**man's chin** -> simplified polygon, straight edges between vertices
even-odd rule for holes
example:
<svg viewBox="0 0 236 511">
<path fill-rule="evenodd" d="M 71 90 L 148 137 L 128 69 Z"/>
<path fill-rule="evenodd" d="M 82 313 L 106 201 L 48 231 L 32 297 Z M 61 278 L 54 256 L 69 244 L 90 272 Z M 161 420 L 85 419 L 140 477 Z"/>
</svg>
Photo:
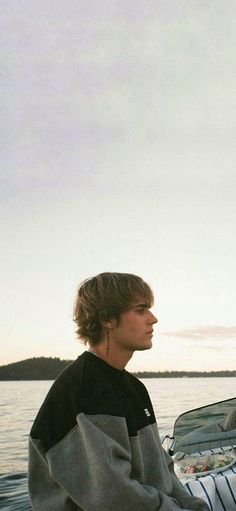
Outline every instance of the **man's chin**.
<svg viewBox="0 0 236 511">
<path fill-rule="evenodd" d="M 136 348 L 137 351 L 141 351 L 148 350 L 152 348 L 152 342 L 150 339 L 150 343 L 145 345 L 142 345 Z"/>
</svg>

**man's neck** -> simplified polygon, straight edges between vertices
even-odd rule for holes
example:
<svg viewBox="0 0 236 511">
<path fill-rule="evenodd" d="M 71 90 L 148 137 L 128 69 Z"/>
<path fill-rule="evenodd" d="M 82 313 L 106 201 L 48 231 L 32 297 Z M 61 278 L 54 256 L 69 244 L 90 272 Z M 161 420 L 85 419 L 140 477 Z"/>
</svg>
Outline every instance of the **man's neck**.
<svg viewBox="0 0 236 511">
<path fill-rule="evenodd" d="M 94 346 L 90 346 L 89 351 L 93 352 L 96 355 L 108 364 L 116 369 L 123 370 L 131 358 L 133 354 L 133 352 L 126 352 L 128 351 L 118 353 L 114 352 L 114 348 L 110 348 L 108 352 L 106 347 L 105 344 L 101 343 Z"/>
</svg>

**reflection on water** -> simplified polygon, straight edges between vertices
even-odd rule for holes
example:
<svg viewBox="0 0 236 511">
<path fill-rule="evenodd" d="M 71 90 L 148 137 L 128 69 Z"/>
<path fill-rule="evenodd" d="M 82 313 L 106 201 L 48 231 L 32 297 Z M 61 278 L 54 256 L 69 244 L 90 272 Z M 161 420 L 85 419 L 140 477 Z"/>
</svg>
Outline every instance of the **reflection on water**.
<svg viewBox="0 0 236 511">
<path fill-rule="evenodd" d="M 26 477 L 27 465 L 27 453 L 28 435 L 31 425 L 44 398 L 53 382 L 49 381 L 20 381 L 18 382 L 0 382 L 0 443 L 1 455 L 0 478 L 0 510 L 5 511 L 29 511 L 30 507 L 27 492 L 27 481 Z M 172 432 L 173 425 L 177 416 L 190 409 L 232 397 L 236 382 L 236 378 L 175 378 L 171 379 L 148 379 L 142 380 L 151 395 L 161 437 Z"/>
<path fill-rule="evenodd" d="M 1 419 L 0 424 L 0 447 L 2 454 L 0 473 L 2 474 L 16 472 L 21 473 L 27 471 L 27 449 L 28 433 L 41 402 L 53 382 L 49 381 L 31 382 L 23 381 L 15 382 L 0 382 L 0 415 Z"/>
<path fill-rule="evenodd" d="M 14 473 L 0 476 L 0 509 L 6 511 L 12 511 L 10 510 L 19 511 L 28 511 L 32 509 L 29 500 L 27 492 L 27 473 Z"/>
<path fill-rule="evenodd" d="M 50 381 L 30 382 L 25 381 L 15 382 L 0 382 L 0 446 L 1 454 L 0 477 L 0 509 L 3 511 L 27 511 L 31 509 L 28 496 L 27 487 L 27 457 L 28 433 L 37 411 L 49 388 L 54 383 Z"/>
</svg>

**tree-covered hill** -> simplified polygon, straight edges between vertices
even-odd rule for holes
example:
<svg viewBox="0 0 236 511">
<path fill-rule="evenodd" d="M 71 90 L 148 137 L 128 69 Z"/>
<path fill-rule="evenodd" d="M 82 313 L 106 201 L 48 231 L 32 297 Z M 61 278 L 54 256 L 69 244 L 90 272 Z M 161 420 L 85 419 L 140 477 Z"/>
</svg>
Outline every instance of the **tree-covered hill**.
<svg viewBox="0 0 236 511">
<path fill-rule="evenodd" d="M 39 358 L 32 358 L 2 366 L 0 366 L 0 381 L 17 380 L 54 380 L 58 375 L 68 364 L 72 362 L 71 360 L 62 360 L 58 358 L 37 357 Z M 147 371 L 143 372 L 133 373 L 139 378 L 165 378 L 188 377 L 236 377 L 236 371 L 218 371 L 204 372 L 190 371 L 192 372 L 184 371 L 166 371 L 162 372 L 154 371 L 150 372 Z"/>
<path fill-rule="evenodd" d="M 60 360 L 60 358 L 36 357 L 32 358 L 2 366 L 0 366 L 0 381 L 7 380 L 54 380 L 61 371 L 72 361 L 70 360 Z"/>
</svg>

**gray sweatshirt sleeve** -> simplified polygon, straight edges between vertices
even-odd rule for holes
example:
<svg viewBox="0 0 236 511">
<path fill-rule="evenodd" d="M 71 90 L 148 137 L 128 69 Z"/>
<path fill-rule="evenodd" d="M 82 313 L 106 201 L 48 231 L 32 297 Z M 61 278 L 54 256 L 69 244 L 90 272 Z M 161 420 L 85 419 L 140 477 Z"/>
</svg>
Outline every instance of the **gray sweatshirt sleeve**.
<svg viewBox="0 0 236 511">
<path fill-rule="evenodd" d="M 77 416 L 77 423 L 67 436 L 45 454 L 42 449 L 39 441 L 30 439 L 29 482 L 30 497 L 34 511 L 73 511 L 77 510 L 96 511 L 146 511 L 178 511 L 183 508 L 171 494 L 167 494 L 152 485 L 143 483 L 132 477 L 132 462 L 129 438 L 123 417 L 115 417 L 87 416 L 82 413 Z"/>
</svg>

